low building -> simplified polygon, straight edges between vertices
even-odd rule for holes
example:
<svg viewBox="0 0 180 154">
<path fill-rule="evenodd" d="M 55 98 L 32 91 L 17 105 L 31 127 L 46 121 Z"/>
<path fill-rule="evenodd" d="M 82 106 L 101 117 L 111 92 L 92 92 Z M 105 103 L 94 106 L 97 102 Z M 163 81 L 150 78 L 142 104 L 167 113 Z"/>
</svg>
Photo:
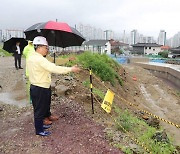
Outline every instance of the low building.
<svg viewBox="0 0 180 154">
<path fill-rule="evenodd" d="M 128 49 L 129 46 L 130 45 L 122 42 L 116 41 L 112 39 L 110 41 L 111 47 L 111 49 L 117 49 L 115 48 L 124 49 Z"/>
<path fill-rule="evenodd" d="M 169 51 L 170 47 L 171 46 L 161 46 L 161 50 L 164 51 Z"/>
<path fill-rule="evenodd" d="M 163 46 L 155 43 L 138 43 L 131 46 L 133 47 L 132 54 L 150 55 L 158 55 L 159 52 L 161 52 L 161 46 Z"/>
<path fill-rule="evenodd" d="M 180 57 L 180 45 L 179 47 L 173 48 L 170 49 L 170 54 L 172 57 L 173 58 Z"/>
<path fill-rule="evenodd" d="M 86 42 L 82 45 L 84 45 L 84 49 L 90 51 L 94 52 L 92 53 L 97 53 L 101 54 L 105 53 L 106 54 L 111 54 L 111 45 L 109 41 L 107 40 L 90 40 Z"/>
</svg>

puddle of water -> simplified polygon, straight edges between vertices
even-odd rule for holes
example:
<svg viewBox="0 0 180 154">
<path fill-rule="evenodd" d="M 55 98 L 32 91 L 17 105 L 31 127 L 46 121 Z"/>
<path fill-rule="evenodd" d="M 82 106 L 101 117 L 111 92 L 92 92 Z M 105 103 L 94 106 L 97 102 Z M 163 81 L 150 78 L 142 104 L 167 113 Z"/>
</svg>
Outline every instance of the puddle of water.
<svg viewBox="0 0 180 154">
<path fill-rule="evenodd" d="M 0 101 L 6 104 L 16 105 L 17 106 L 21 108 L 27 106 L 28 104 L 26 99 L 22 99 L 17 101 L 14 99 L 13 99 L 11 94 L 9 93 L 0 93 Z"/>
</svg>

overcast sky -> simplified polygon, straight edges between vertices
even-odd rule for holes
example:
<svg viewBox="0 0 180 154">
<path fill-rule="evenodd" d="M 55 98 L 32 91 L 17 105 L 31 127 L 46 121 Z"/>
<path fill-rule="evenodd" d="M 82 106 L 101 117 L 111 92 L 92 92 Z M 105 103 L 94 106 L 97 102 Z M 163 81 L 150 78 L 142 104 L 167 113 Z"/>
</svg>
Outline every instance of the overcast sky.
<svg viewBox="0 0 180 154">
<path fill-rule="evenodd" d="M 54 22 L 57 18 L 59 22 L 66 22 L 72 26 L 79 23 L 86 25 L 88 24 L 97 28 L 101 28 L 103 30 L 112 30 L 116 32 L 121 33 L 125 30 L 128 34 L 132 29 L 137 29 L 139 33 L 157 38 L 160 30 L 165 30 L 167 33 L 167 38 L 171 37 L 175 34 L 180 31 L 180 0 L 1 0 L 0 5 L 0 29 L 25 29 L 36 23 L 41 22 L 45 22 L 50 20 L 54 20 Z"/>
</svg>

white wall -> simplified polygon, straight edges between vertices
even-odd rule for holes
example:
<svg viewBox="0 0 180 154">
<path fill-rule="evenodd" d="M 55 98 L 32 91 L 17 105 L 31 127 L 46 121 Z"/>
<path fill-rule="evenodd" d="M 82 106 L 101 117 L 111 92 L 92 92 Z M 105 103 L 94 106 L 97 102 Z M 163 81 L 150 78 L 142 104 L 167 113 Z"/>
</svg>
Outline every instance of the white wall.
<svg viewBox="0 0 180 154">
<path fill-rule="evenodd" d="M 106 46 L 96 47 L 94 47 L 94 49 L 92 45 L 86 46 L 85 45 L 85 50 L 88 50 L 94 52 L 92 53 L 97 53 L 101 54 L 106 53 L 107 54 L 111 54 L 111 46 L 110 42 L 108 42 L 104 45 Z"/>
<path fill-rule="evenodd" d="M 161 48 L 159 47 L 144 47 L 144 54 L 147 55 L 151 54 L 154 55 L 158 55 L 159 52 L 161 52 Z M 146 48 L 147 48 L 147 49 L 146 50 Z"/>
<path fill-rule="evenodd" d="M 102 53 L 111 54 L 111 46 L 110 42 L 108 42 L 105 44 L 106 45 L 102 47 Z"/>
</svg>

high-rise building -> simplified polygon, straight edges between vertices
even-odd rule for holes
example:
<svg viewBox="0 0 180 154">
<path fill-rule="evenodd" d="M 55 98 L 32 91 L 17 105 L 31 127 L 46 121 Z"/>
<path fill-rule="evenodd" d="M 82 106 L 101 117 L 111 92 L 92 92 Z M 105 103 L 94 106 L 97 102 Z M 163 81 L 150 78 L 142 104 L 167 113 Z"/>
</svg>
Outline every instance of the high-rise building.
<svg viewBox="0 0 180 154">
<path fill-rule="evenodd" d="M 148 36 L 147 38 L 146 36 L 146 43 L 155 43 L 154 40 L 152 36 Z"/>
<path fill-rule="evenodd" d="M 137 30 L 132 30 L 131 33 L 130 39 L 130 43 L 131 45 L 135 44 L 139 42 L 139 39 Z"/>
<path fill-rule="evenodd" d="M 173 40 L 173 47 L 177 47 L 180 46 L 180 32 L 178 32 L 178 33 L 174 35 Z"/>
<path fill-rule="evenodd" d="M 104 36 L 104 31 L 101 29 L 100 28 L 98 29 L 89 25 L 84 25 L 80 23 L 79 25 L 78 23 L 76 27 L 79 32 L 85 37 L 86 41 L 93 39 L 105 39 Z"/>
<path fill-rule="evenodd" d="M 166 45 L 166 32 L 164 30 L 160 30 L 159 36 L 158 39 L 158 44 L 161 45 Z"/>
<path fill-rule="evenodd" d="M 174 48 L 177 47 L 179 47 L 180 45 L 180 32 L 177 33 L 172 37 L 167 40 L 167 45 Z"/>
<path fill-rule="evenodd" d="M 143 34 L 140 34 L 139 37 L 139 43 L 146 43 L 146 37 L 143 36 Z"/>
<path fill-rule="evenodd" d="M 104 33 L 105 39 L 108 40 L 113 39 L 114 38 L 114 34 L 112 30 L 105 30 Z"/>
</svg>

